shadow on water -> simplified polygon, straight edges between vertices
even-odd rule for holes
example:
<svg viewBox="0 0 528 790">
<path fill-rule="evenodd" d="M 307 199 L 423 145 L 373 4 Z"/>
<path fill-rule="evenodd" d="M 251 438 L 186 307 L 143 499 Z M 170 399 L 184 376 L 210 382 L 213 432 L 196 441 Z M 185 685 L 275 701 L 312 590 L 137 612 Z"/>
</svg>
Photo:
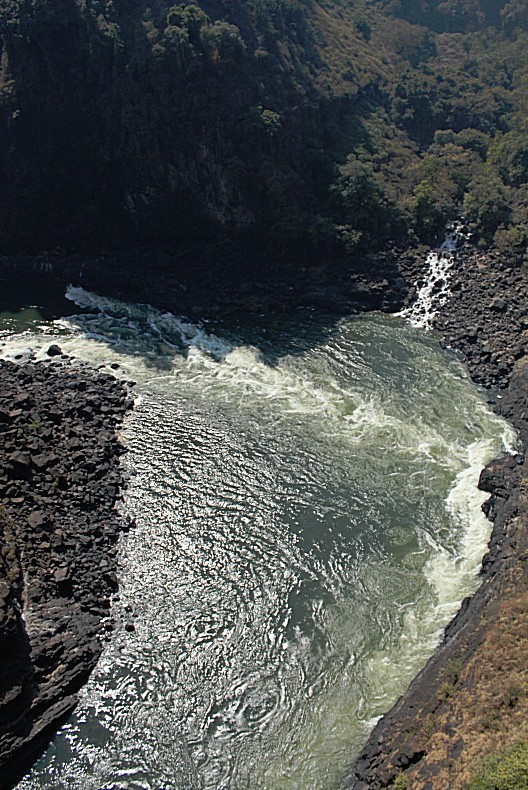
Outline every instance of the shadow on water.
<svg viewBox="0 0 528 790">
<path fill-rule="evenodd" d="M 65 316 L 73 315 L 80 312 L 79 308 L 66 298 L 63 286 L 48 276 L 31 273 L 23 277 L 19 276 L 0 279 L 0 312 L 14 318 L 21 317 L 22 313 L 28 311 L 27 316 L 31 315 L 35 319 L 39 318 L 45 321 L 50 321 Z"/>
<path fill-rule="evenodd" d="M 339 331 L 338 325 L 344 316 L 321 313 L 314 309 L 306 308 L 298 308 L 288 311 L 277 311 L 271 314 L 256 315 L 250 311 L 237 313 L 226 318 L 200 321 L 196 324 L 206 333 L 227 341 L 230 351 L 244 347 L 252 347 L 257 351 L 260 362 L 269 367 L 277 367 L 283 358 L 301 356 L 306 352 L 324 345 Z M 212 350 L 208 352 L 219 363 L 225 359 L 226 353 Z M 190 348 L 186 347 L 177 352 L 187 356 Z"/>
<path fill-rule="evenodd" d="M 198 348 L 218 362 L 223 361 L 229 353 L 237 348 L 250 346 L 256 349 L 263 364 L 274 368 L 284 356 L 297 356 L 328 342 L 338 330 L 339 321 L 347 314 L 341 313 L 321 312 L 314 308 L 302 307 L 263 313 L 240 310 L 233 311 L 227 307 L 224 315 L 190 321 L 183 315 L 160 311 L 147 304 L 116 302 L 74 310 L 68 315 L 68 323 L 82 334 L 95 336 L 98 341 L 128 356 L 141 357 L 147 367 L 161 371 L 170 370 L 175 356 L 187 358 L 192 348 Z"/>
<path fill-rule="evenodd" d="M 187 319 L 185 310 L 164 311 L 144 303 L 119 301 L 94 295 L 80 306 L 66 297 L 64 286 L 47 275 L 6 278 L 0 281 L 0 313 L 7 331 L 17 333 L 64 317 L 77 334 L 95 338 L 97 342 L 130 357 L 141 358 L 146 367 L 158 372 L 170 372 L 176 357 L 188 358 L 190 348 L 197 347 L 219 363 L 234 349 L 249 346 L 256 350 L 262 363 L 275 368 L 282 358 L 302 355 L 331 341 L 339 330 L 339 322 L 352 314 L 340 305 L 320 307 L 278 305 L 274 308 L 255 309 L 250 305 L 230 304 L 228 299 L 216 307 L 212 317 L 205 306 L 202 317 Z M 58 343 L 62 330 L 58 329 Z"/>
<path fill-rule="evenodd" d="M 351 313 L 322 311 L 312 307 L 298 307 L 288 310 L 278 310 L 272 313 L 255 314 L 249 311 L 241 312 L 211 321 L 208 325 L 213 332 L 229 338 L 238 339 L 239 344 L 253 346 L 259 350 L 262 356 L 262 361 L 271 366 L 276 366 L 282 357 L 302 355 L 306 351 L 325 344 L 337 333 L 339 322 Z"/>
</svg>

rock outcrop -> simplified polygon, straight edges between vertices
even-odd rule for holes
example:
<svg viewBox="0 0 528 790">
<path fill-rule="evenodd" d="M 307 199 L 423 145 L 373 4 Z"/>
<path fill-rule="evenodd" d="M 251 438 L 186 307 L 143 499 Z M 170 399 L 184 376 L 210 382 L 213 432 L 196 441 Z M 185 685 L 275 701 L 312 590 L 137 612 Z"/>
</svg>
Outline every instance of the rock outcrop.
<svg viewBox="0 0 528 790">
<path fill-rule="evenodd" d="M 87 679 L 112 628 L 110 613 L 111 599 L 117 589 L 116 564 L 116 542 L 120 531 L 129 526 L 114 508 L 124 481 L 118 458 L 124 451 L 115 433 L 132 401 L 126 391 L 113 377 L 63 357 L 58 346 L 49 347 L 50 362 L 16 364 L 0 359 L 0 665 L 0 788 L 10 787 L 25 773 L 76 704 L 76 694 Z"/>
<path fill-rule="evenodd" d="M 355 790 L 393 786 L 434 790 L 462 790 L 477 772 L 482 757 L 528 739 L 528 670 L 526 663 L 528 624 L 528 463 L 523 453 L 493 460 L 481 473 L 480 488 L 492 495 L 483 508 L 494 524 L 488 552 L 482 562 L 481 584 L 475 595 L 463 601 L 460 611 L 446 629 L 440 647 L 395 705 L 377 724 L 350 773 L 346 786 Z M 497 255 L 480 253 L 469 247 L 459 257 L 452 274 L 452 297 L 434 321 L 443 345 L 454 349 L 465 363 L 473 380 L 488 388 L 493 406 L 517 428 L 524 449 L 528 442 L 528 341 L 527 298 L 528 272 L 507 266 Z"/>
</svg>

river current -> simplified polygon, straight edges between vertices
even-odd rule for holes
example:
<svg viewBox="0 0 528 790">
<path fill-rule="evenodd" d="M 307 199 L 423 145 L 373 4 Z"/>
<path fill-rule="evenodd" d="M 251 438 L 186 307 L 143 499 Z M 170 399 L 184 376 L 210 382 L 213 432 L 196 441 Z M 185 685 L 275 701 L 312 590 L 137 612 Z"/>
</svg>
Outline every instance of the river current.
<svg viewBox="0 0 528 790">
<path fill-rule="evenodd" d="M 435 339 L 399 318 L 375 315 L 338 319 L 306 309 L 284 315 L 251 315 L 195 324 L 149 307 L 127 304 L 71 288 L 67 296 L 85 312 L 55 320 L 27 310 L 3 315 L 0 353 L 12 357 L 31 349 L 41 358 L 52 341 L 76 357 L 107 366 L 120 377 L 136 380 L 136 405 L 123 430 L 130 480 L 123 507 L 138 524 L 120 541 L 120 593 L 114 604 L 116 630 L 81 696 L 79 707 L 19 789 L 66 788 L 75 790 L 231 788 L 235 790 L 333 790 L 338 787 L 374 722 L 387 709 L 426 660 L 463 597 L 472 591 L 491 528 L 480 509 L 485 497 L 476 487 L 483 464 L 516 442 L 511 428 L 493 414 L 454 356 L 440 350 Z M 133 618 L 135 631 L 124 628 Z"/>
</svg>

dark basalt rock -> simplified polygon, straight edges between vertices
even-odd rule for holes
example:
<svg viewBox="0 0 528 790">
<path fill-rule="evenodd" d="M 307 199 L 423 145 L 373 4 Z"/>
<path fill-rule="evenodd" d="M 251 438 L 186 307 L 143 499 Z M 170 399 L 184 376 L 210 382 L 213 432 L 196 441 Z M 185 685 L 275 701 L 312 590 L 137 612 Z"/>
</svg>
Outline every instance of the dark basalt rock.
<svg viewBox="0 0 528 790">
<path fill-rule="evenodd" d="M 479 484 L 480 489 L 501 498 L 505 499 L 510 495 L 512 488 L 518 485 L 521 477 L 520 470 L 520 465 L 522 462 L 522 456 L 506 456 L 489 462 L 480 475 Z"/>
<path fill-rule="evenodd" d="M 258 250 L 250 250 L 243 244 L 227 251 L 213 260 L 205 258 L 202 245 L 182 250 L 172 256 L 171 272 L 161 267 L 151 250 L 139 249 L 92 258 L 73 254 L 43 254 L 39 256 L 0 257 L 0 275 L 7 278 L 24 274 L 42 276 L 42 272 L 65 287 L 73 282 L 97 293 L 134 302 L 148 302 L 158 308 L 200 319 L 206 315 L 211 318 L 230 311 L 271 312 L 298 306 L 311 306 L 343 314 L 372 310 L 397 311 L 403 304 L 411 279 L 407 271 L 402 278 L 398 265 L 401 251 L 394 250 L 361 256 L 354 260 L 347 256 L 324 261 L 306 261 L 306 267 L 300 268 L 298 263 L 277 265 Z M 48 351 L 60 358 L 61 349 L 53 344 Z M 254 261 L 248 271 L 248 258 Z"/>
<path fill-rule="evenodd" d="M 123 449 L 114 434 L 131 403 L 123 386 L 110 376 L 96 372 L 81 364 L 55 359 L 63 352 L 52 345 L 48 351 L 54 361 L 19 365 L 0 359 L 0 664 L 0 788 L 9 788 L 22 777 L 76 705 L 76 692 L 85 683 L 100 654 L 104 632 L 112 629 L 109 620 L 110 598 L 117 588 L 115 568 L 115 545 L 121 528 L 127 526 L 113 507 L 124 481 L 118 465 Z"/>
<path fill-rule="evenodd" d="M 525 568 L 528 555 L 528 498 L 522 484 L 528 477 L 528 463 L 522 454 L 493 459 L 481 473 L 479 487 L 492 495 L 482 508 L 494 523 L 488 551 L 482 561 L 481 584 L 475 595 L 464 600 L 457 615 L 446 628 L 441 645 L 396 704 L 378 723 L 351 769 L 344 786 L 356 790 L 391 787 L 401 772 L 407 773 L 409 787 L 429 787 L 458 786 L 458 772 L 467 745 L 462 737 L 456 737 L 445 710 L 458 693 L 477 694 L 471 674 L 462 682 L 457 674 L 472 662 L 494 664 L 494 657 L 479 652 L 493 630 L 500 610 L 508 599 L 528 592 L 528 575 Z M 434 321 L 442 346 L 450 347 L 463 357 L 471 379 L 490 390 L 490 403 L 515 426 L 525 448 L 528 441 L 528 328 L 527 313 L 528 272 L 517 269 L 513 272 L 495 255 L 482 253 L 468 248 L 462 252 L 453 271 L 452 296 Z M 447 750 L 434 752 L 433 740 L 443 736 L 450 745 Z M 455 674 L 452 666 L 460 667 Z"/>
<path fill-rule="evenodd" d="M 0 428 L 6 440 L 6 464 L 0 471 L 0 501 L 24 524 L 35 510 L 47 518 L 27 532 L 27 552 L 33 552 L 30 568 L 30 613 L 26 632 L 21 626 L 22 585 L 16 541 L 6 555 L 3 573 L 12 577 L 7 596 L 4 586 L 0 590 L 0 651 L 8 639 L 8 655 L 19 655 L 12 671 L 7 663 L 4 702 L 9 714 L 4 716 L 0 705 L 0 721 L 14 720 L 11 710 L 30 710 L 39 721 L 34 731 L 45 733 L 40 743 L 24 742 L 23 736 L 0 733 L 0 759 L 16 748 L 25 767 L 75 701 L 58 693 L 42 720 L 31 695 L 50 677 L 45 673 L 59 661 L 60 647 L 45 630 L 50 619 L 59 622 L 64 645 L 82 644 L 81 656 L 73 666 L 65 664 L 62 694 L 83 684 L 100 651 L 100 636 L 116 576 L 92 563 L 92 557 L 114 560 L 115 514 L 98 514 L 102 473 L 109 502 L 118 496 L 120 480 L 114 465 L 121 449 L 115 444 L 113 414 L 122 414 L 126 406 L 122 389 L 117 400 L 107 400 L 106 388 L 112 377 L 99 376 L 97 393 L 92 391 L 92 378 L 74 375 L 65 386 L 59 405 L 48 399 L 44 410 L 31 385 L 33 373 L 19 367 L 17 395 L 27 394 L 35 400 L 32 422 L 45 415 L 39 437 L 27 436 L 29 450 L 17 446 L 17 426 L 29 407 L 0 396 Z M 60 283 L 76 281 L 101 293 L 137 301 L 147 300 L 158 307 L 201 317 L 240 309 L 266 312 L 291 305 L 312 305 L 346 313 L 375 309 L 395 311 L 414 299 L 415 288 L 408 286 L 423 275 L 425 250 L 366 259 L 352 271 L 348 265 L 334 273 L 312 266 L 304 278 L 274 277 L 263 283 L 242 283 L 235 265 L 233 281 L 222 277 L 222 285 L 203 267 L 182 265 L 182 272 L 194 271 L 196 277 L 182 284 L 181 276 L 146 277 L 148 254 L 92 260 L 47 255 L 44 259 L 0 259 L 2 272 L 45 269 Z M 422 771 L 420 787 L 433 786 L 439 767 L 427 766 L 428 744 L 425 729 L 444 703 L 436 695 L 450 661 L 473 656 L 484 639 L 486 618 L 491 624 L 513 569 L 528 555 L 526 523 L 526 502 L 520 494 L 519 479 L 528 477 L 524 456 L 494 460 L 482 474 L 481 486 L 492 495 L 485 508 L 495 525 L 482 567 L 482 583 L 476 595 L 464 600 L 456 617 L 446 628 L 442 645 L 391 711 L 380 720 L 350 772 L 346 787 L 377 788 L 390 786 L 401 771 Z M 455 351 L 476 383 L 488 389 L 494 407 L 517 427 L 525 448 L 528 441 L 528 365 L 527 270 L 509 269 L 497 255 L 484 254 L 467 246 L 459 255 L 450 282 L 452 297 L 435 319 L 440 344 Z M 53 361 L 38 374 L 44 393 L 52 387 L 63 365 L 58 346 Z M 70 497 L 77 525 L 53 521 L 58 506 L 65 497 Z M 49 451 L 60 431 L 62 437 L 58 463 L 39 466 L 35 459 Z M 85 432 L 110 449 L 104 460 L 86 449 Z M 459 761 L 465 750 L 464 738 L 456 737 L 450 745 L 446 760 Z M 38 509 L 31 499 L 33 483 L 41 478 L 48 491 Z M 29 452 L 31 464 L 15 464 L 7 465 L 7 454 Z M 85 548 L 86 563 L 80 568 L 71 545 L 71 536 Z M 28 637 L 40 630 L 43 635 L 29 658 Z M 53 575 L 43 573 L 45 563 L 53 562 Z M 10 778 L 20 770 L 6 762 Z M 15 534 L 10 526 L 5 535 Z M 130 619 L 127 630 L 135 628 Z"/>
</svg>

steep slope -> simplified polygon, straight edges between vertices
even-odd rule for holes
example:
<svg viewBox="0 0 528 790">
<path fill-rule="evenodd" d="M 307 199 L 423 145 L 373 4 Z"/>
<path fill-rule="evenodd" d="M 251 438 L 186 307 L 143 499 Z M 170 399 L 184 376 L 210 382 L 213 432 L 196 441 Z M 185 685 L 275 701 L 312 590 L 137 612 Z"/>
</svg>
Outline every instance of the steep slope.
<svg viewBox="0 0 528 790">
<path fill-rule="evenodd" d="M 2 0 L 0 7 L 0 175 L 3 185 L 0 201 L 1 248 L 4 253 L 60 248 L 94 250 L 156 244 L 202 255 L 209 244 L 209 258 L 228 260 L 232 244 L 291 260 L 356 258 L 365 251 L 435 239 L 447 222 L 463 210 L 478 238 L 521 260 L 526 250 L 528 156 L 525 141 L 527 19 L 523 4 L 469 0 L 421 3 L 367 0 L 204 0 L 199 4 L 113 0 Z"/>
</svg>

